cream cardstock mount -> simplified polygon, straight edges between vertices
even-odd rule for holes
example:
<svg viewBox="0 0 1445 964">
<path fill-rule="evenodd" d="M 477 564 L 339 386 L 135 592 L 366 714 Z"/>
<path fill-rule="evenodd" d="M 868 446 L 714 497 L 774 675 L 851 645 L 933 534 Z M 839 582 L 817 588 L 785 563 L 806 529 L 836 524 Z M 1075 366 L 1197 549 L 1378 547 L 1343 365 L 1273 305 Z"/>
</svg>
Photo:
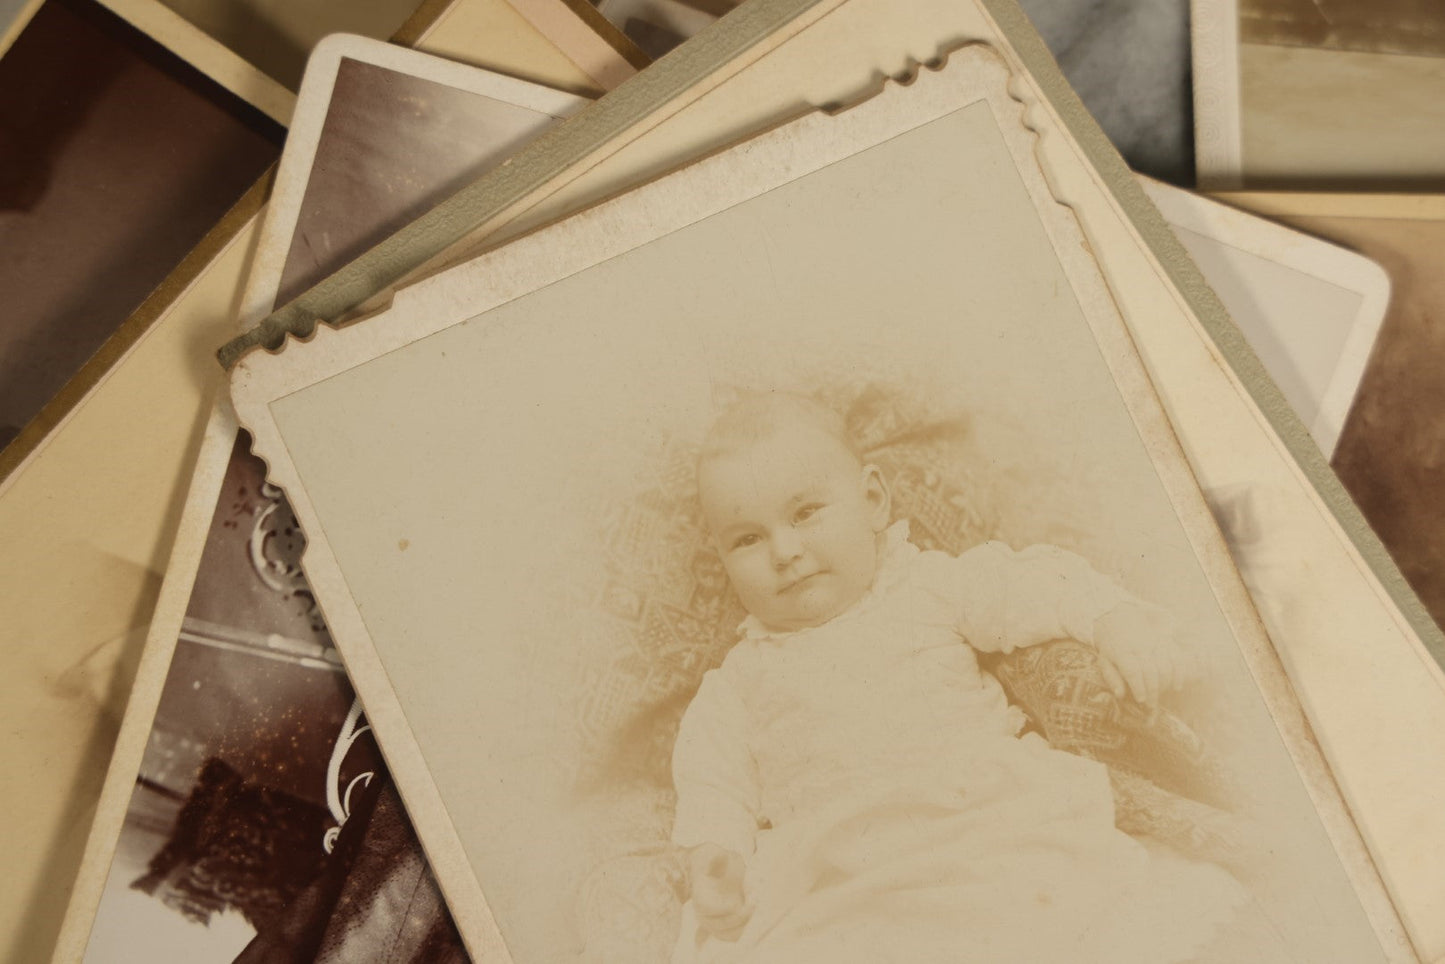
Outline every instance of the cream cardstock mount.
<svg viewBox="0 0 1445 964">
<path fill-rule="evenodd" d="M 608 261 L 875 145 L 987 100 L 1078 302 L 1145 445 L 1197 561 L 1241 647 L 1337 852 L 1385 948 L 1381 960 L 1416 961 L 1274 655 L 1264 637 L 1081 232 L 1068 209 L 1058 202 L 1034 156 L 1035 138 L 1018 118 L 1023 106 L 1005 93 L 1006 69 L 988 47 L 970 46 L 954 53 L 940 72 L 925 71 L 907 88 L 895 86 L 837 115 L 810 114 L 768 134 L 402 292 L 387 314 L 344 330 L 321 329 L 307 345 L 292 345 L 275 355 L 252 353 L 236 369 L 232 388 L 240 418 L 256 434 L 256 452 L 268 461 L 273 479 L 286 488 L 311 539 L 306 567 L 328 618 L 472 952 L 511 959 L 464 845 L 463 802 L 443 789 L 435 730 L 423 734 L 414 690 L 397 678 L 396 641 L 375 637 L 361 609 L 372 611 L 336 547 L 345 534 L 328 530 L 329 508 L 319 503 L 314 479 L 298 466 L 317 451 L 300 418 L 309 389 L 337 381 L 370 361 L 396 356 L 429 337 Z M 769 161 L 761 174 L 752 164 Z"/>
</svg>

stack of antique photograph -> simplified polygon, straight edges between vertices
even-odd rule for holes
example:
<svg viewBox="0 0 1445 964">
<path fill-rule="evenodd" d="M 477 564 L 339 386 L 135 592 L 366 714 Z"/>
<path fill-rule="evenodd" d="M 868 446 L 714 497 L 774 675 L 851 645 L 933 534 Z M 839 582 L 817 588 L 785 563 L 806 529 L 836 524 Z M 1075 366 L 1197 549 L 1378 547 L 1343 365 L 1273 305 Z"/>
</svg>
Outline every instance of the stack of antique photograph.
<svg viewBox="0 0 1445 964">
<path fill-rule="evenodd" d="M 345 5 L 254 0 L 15 0 L 0 7 L 0 280 L 0 618 L 8 794 L 0 923 L 6 962 L 278 964 L 1032 964 L 1445 963 L 1445 79 L 1445 9 L 1430 0 L 385 0 Z"/>
</svg>

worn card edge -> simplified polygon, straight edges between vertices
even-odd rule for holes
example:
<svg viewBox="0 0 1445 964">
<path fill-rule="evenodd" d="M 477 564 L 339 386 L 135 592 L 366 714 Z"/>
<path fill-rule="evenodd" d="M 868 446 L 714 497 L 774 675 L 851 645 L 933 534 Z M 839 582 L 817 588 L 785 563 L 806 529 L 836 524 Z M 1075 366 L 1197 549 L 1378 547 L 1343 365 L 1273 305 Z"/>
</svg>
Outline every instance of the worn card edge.
<svg viewBox="0 0 1445 964">
<path fill-rule="evenodd" d="M 148 331 L 169 313 L 184 293 L 211 268 L 212 263 L 264 209 L 276 168 L 273 163 L 147 297 L 87 361 L 0 452 L 0 497 L 29 461 L 44 449 L 51 435 L 71 417 L 144 338 Z M 460 0 L 425 0 L 392 38 L 395 43 L 412 44 L 423 40 Z M 41 4 L 32 0 L 6 40 L 11 43 Z"/>
<path fill-rule="evenodd" d="M 651 59 L 636 44 L 585 0 L 505 0 L 511 7 L 552 43 L 602 90 L 610 90 L 651 63 Z"/>
<path fill-rule="evenodd" d="M 1445 193 L 1391 193 L 1230 191 L 1210 193 L 1213 199 L 1255 215 L 1267 217 L 1320 217 L 1389 220 L 1445 220 Z"/>
<path fill-rule="evenodd" d="M 218 351 L 218 360 L 228 370 L 248 351 L 280 346 L 288 336 L 307 337 L 320 320 L 335 320 L 412 275 L 413 271 L 479 233 L 500 225 L 554 190 L 560 178 L 568 180 L 652 127 L 836 7 L 845 0 L 750 0 L 559 127 L 546 133 L 518 152 L 512 164 L 490 171 L 446 201 L 287 304 Z"/>
<path fill-rule="evenodd" d="M 1201 190 L 1224 190 L 1237 187 L 1243 175 L 1238 0 L 1190 0 L 1191 63 L 1196 178 Z"/>
<path fill-rule="evenodd" d="M 1342 351 L 1321 398 L 1319 410 L 1305 423 L 1327 458 L 1332 457 L 1368 361 L 1368 355 L 1383 322 L 1390 295 L 1390 279 L 1382 267 L 1365 256 L 1300 231 L 1200 195 L 1140 176 L 1146 192 L 1169 224 L 1360 295 Z"/>
<path fill-rule="evenodd" d="M 79 868 L 51 959 L 54 964 L 79 961 L 85 956 L 102 900 L 140 767 L 167 679 L 194 584 L 239 426 L 223 391 L 208 418 L 168 564 L 114 749 L 107 769 Z"/>
<path fill-rule="evenodd" d="M 332 93 L 343 59 L 368 64 L 559 119 L 570 116 L 590 103 L 587 98 L 405 47 L 352 34 L 332 34 L 319 43 L 311 55 L 298 97 L 297 107 L 272 189 L 270 211 L 263 225 L 254 268 L 242 304 L 241 318 L 258 319 L 273 309 L 322 134 L 330 110 Z"/>
</svg>

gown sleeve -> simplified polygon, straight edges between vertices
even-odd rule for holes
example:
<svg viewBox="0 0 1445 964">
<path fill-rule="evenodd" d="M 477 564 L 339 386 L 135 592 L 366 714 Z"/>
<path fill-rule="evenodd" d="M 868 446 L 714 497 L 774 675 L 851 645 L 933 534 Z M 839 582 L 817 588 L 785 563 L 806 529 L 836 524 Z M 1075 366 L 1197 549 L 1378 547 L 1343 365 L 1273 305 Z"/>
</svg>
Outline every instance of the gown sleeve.
<svg viewBox="0 0 1445 964">
<path fill-rule="evenodd" d="M 689 848 L 709 841 L 747 857 L 753 853 L 760 809 L 757 769 L 747 739 L 749 725 L 746 709 L 735 689 L 717 669 L 706 674 L 698 691 L 683 716 L 673 754 L 673 776 L 677 797 L 672 842 Z"/>
<path fill-rule="evenodd" d="M 954 558 L 950 582 L 955 604 L 955 629 L 978 651 L 1003 653 L 1057 639 L 1068 638 L 1094 645 L 1094 621 L 1124 603 L 1144 605 L 1078 555 L 1054 546 L 1038 545 L 1016 552 L 1002 542 L 987 542 Z"/>
</svg>

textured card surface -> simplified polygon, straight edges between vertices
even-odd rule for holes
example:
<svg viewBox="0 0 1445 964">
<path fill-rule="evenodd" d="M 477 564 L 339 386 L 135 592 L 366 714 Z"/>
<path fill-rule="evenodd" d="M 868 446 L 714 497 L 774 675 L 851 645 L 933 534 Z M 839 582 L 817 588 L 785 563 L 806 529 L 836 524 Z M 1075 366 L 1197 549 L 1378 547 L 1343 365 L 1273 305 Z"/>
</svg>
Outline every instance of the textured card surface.
<svg viewBox="0 0 1445 964">
<path fill-rule="evenodd" d="M 1005 61 L 988 46 L 964 45 L 941 65 L 842 112 L 807 116 L 400 293 L 388 313 L 277 353 L 248 355 L 233 375 L 237 409 L 310 536 L 306 567 L 472 952 L 524 961 L 620 956 L 773 953 L 787 960 L 838 960 L 840 937 L 865 959 L 900 950 L 913 959 L 957 959 L 956 913 L 978 859 L 998 868 L 997 912 L 975 920 L 973 936 L 1024 961 L 1067 949 L 1097 960 L 1271 959 L 1416 960 L 1176 443 L 1101 269 L 1055 184 L 1069 180 L 1038 148 Z M 985 792 L 966 766 L 920 784 L 886 761 L 972 758 L 969 728 L 935 727 L 942 741 L 912 742 L 910 686 L 970 687 L 969 677 L 919 671 L 939 653 L 911 643 L 929 620 L 878 625 L 887 662 L 814 680 L 801 665 L 742 685 L 748 716 L 796 684 L 840 770 L 860 777 L 832 795 L 785 722 L 728 729 L 758 759 L 755 850 L 747 855 L 752 917 L 734 944 L 700 924 L 698 871 L 688 903 L 673 888 L 692 840 L 667 837 L 690 783 L 666 765 L 705 671 L 764 644 L 737 641 L 735 588 L 756 621 L 781 626 L 718 544 L 716 507 L 694 508 L 693 456 L 711 419 L 735 392 L 802 391 L 849 415 L 849 432 L 918 544 L 963 563 L 987 539 L 1077 552 L 1104 573 L 1069 611 L 1090 611 L 1123 587 L 1167 611 L 1205 673 L 1148 712 L 1123 697 L 1083 742 L 1134 724 L 1133 787 L 1102 801 L 1096 841 L 1039 813 L 1067 856 L 1046 871 L 1023 857 L 1036 824 L 1016 819 L 1033 783 L 1018 755 L 1040 743 L 1003 739 L 998 772 L 1014 775 Z M 971 623 L 1009 598 L 1003 585 L 974 598 L 947 652 L 1055 653 L 1010 623 Z M 907 928 L 887 908 L 925 878 L 937 889 L 939 916 Z M 993 667 L 1058 748 L 1071 738 L 1047 723 L 1058 706 L 1029 702 L 1020 662 Z M 1084 854 L 1141 846 L 1124 829 L 1166 840 L 1120 878 Z M 862 728 L 829 714 L 830 699 L 875 671 L 896 682 L 852 702 Z M 1181 817 L 1186 825 L 1234 828 L 1193 850 L 1163 830 Z M 851 599 L 890 598 L 882 562 Z M 1039 750 L 1050 761 L 1072 760 L 1098 782 L 1108 771 L 1057 749 Z M 804 626 L 820 630 L 856 612 L 842 603 Z M 1166 865 L 1181 875 L 1157 892 L 1143 883 Z M 922 858 L 938 832 L 938 878 Z"/>
</svg>

